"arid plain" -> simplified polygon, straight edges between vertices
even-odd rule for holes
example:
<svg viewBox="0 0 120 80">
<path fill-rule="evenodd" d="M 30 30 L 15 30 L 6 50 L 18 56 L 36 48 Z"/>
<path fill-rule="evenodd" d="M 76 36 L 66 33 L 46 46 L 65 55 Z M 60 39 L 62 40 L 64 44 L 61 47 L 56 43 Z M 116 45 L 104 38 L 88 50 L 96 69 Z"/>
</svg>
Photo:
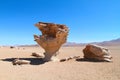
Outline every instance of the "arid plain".
<svg viewBox="0 0 120 80">
<path fill-rule="evenodd" d="M 42 63 L 40 58 L 37 58 L 30 55 L 34 52 L 35 52 L 43 56 L 43 54 L 44 50 L 42 48 L 38 47 L 22 47 L 12 48 L 12 49 L 8 47 L 0 47 L 0 80 L 120 80 L 120 46 L 104 46 L 107 48 L 111 51 L 111 54 L 113 58 L 113 62 L 96 62 L 77 60 L 73 59 L 68 61 L 62 62 L 51 62 L 53 61 Z M 81 46 L 83 47 L 61 47 L 59 51 L 59 55 L 57 57 L 61 59 L 64 58 L 71 56 L 80 56 L 80 58 L 83 58 L 83 53 L 82 51 L 85 46 Z M 18 58 L 28 60 L 32 62 L 30 64 L 22 65 L 13 65 L 11 61 L 15 58 Z"/>
</svg>

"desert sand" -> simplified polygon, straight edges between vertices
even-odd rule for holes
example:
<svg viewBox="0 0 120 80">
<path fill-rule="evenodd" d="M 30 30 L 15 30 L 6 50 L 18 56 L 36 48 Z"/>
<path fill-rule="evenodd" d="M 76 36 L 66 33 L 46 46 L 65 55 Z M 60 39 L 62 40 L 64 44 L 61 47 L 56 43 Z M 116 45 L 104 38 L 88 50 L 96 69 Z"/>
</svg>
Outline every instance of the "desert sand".
<svg viewBox="0 0 120 80">
<path fill-rule="evenodd" d="M 45 62 L 41 62 L 41 59 L 30 55 L 34 52 L 35 52 L 43 56 L 43 54 L 44 50 L 42 48 L 38 47 L 24 47 L 14 48 L 10 49 L 9 47 L 0 47 L 0 80 L 120 80 L 120 46 L 106 46 L 111 52 L 113 62 L 95 62 L 89 61 L 75 60 L 73 59 L 68 61 L 62 62 L 51 62 L 53 61 Z M 80 56 L 80 58 L 83 58 L 83 53 L 82 51 L 85 46 L 83 47 L 61 47 L 57 56 L 57 57 L 61 59 L 67 57 L 77 55 L 75 56 Z M 31 63 L 30 64 L 22 65 L 13 65 L 11 61 L 15 58 L 18 58 L 31 61 Z"/>
</svg>

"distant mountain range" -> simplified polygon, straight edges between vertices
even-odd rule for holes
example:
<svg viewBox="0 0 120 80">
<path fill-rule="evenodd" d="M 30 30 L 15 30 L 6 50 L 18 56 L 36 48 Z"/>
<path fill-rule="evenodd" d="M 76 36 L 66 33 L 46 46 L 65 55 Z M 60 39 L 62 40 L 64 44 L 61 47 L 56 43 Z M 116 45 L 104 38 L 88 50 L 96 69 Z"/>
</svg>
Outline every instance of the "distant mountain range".
<svg viewBox="0 0 120 80">
<path fill-rule="evenodd" d="M 95 43 L 96 44 L 104 46 L 116 46 L 120 45 L 120 38 L 112 40 L 109 41 L 106 41 Z"/>
<path fill-rule="evenodd" d="M 65 43 L 63 46 L 83 46 L 87 44 L 95 44 L 103 46 L 119 46 L 120 44 L 120 38 L 112 40 L 108 41 L 98 42 L 84 43 L 80 43 L 70 42 Z"/>
<path fill-rule="evenodd" d="M 68 42 L 64 44 L 63 43 L 63 47 L 77 46 L 85 46 L 87 44 L 95 44 L 103 46 L 119 46 L 120 44 L 120 38 L 119 38 L 117 39 L 116 39 L 108 41 L 98 42 L 84 43 L 78 43 L 72 42 Z M 38 47 L 40 45 L 35 44 L 33 45 L 20 45 L 18 46 L 27 47 Z"/>
</svg>

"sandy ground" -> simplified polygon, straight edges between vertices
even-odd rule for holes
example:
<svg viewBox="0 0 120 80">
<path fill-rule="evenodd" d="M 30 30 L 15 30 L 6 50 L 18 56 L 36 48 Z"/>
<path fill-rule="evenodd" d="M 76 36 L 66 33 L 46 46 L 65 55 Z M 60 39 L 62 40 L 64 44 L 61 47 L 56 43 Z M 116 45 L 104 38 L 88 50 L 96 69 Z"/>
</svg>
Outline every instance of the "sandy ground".
<svg viewBox="0 0 120 80">
<path fill-rule="evenodd" d="M 41 56 L 44 51 L 42 48 L 38 47 L 27 47 L 23 48 L 23 47 L 11 49 L 8 47 L 1 47 L 0 50 L 0 80 L 120 80 L 120 46 L 113 46 L 111 47 L 106 47 L 109 48 L 113 57 L 113 62 L 107 63 L 109 62 L 95 62 L 81 61 L 71 60 L 64 62 L 51 62 L 41 63 L 39 59 L 32 56 L 31 57 L 32 52 L 35 52 L 40 54 Z M 82 58 L 83 56 L 82 49 L 85 47 L 62 47 L 59 52 L 60 53 L 57 57 L 61 59 L 69 56 L 78 55 Z M 31 62 L 31 64 L 25 65 L 12 65 L 11 60 L 14 58 L 19 58 L 32 61 Z"/>
</svg>

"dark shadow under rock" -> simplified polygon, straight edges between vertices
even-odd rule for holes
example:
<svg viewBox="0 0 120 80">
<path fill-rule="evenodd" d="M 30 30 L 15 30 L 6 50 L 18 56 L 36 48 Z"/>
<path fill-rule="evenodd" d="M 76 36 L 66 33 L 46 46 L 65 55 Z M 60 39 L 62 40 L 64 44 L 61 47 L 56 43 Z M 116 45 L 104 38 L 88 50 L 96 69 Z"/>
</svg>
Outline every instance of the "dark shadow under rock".
<svg viewBox="0 0 120 80">
<path fill-rule="evenodd" d="M 44 59 L 42 58 L 19 58 L 21 60 L 26 60 L 30 61 L 30 64 L 33 65 L 37 65 L 44 64 L 46 62 L 42 60 Z M 14 60 L 18 58 L 4 58 L 6 59 L 0 59 L 3 61 L 7 61 L 12 63 L 13 61 Z"/>
<path fill-rule="evenodd" d="M 76 60 L 76 61 L 81 62 L 107 62 L 109 61 L 103 60 L 91 59 L 83 58 L 79 58 L 77 59 Z"/>
</svg>

